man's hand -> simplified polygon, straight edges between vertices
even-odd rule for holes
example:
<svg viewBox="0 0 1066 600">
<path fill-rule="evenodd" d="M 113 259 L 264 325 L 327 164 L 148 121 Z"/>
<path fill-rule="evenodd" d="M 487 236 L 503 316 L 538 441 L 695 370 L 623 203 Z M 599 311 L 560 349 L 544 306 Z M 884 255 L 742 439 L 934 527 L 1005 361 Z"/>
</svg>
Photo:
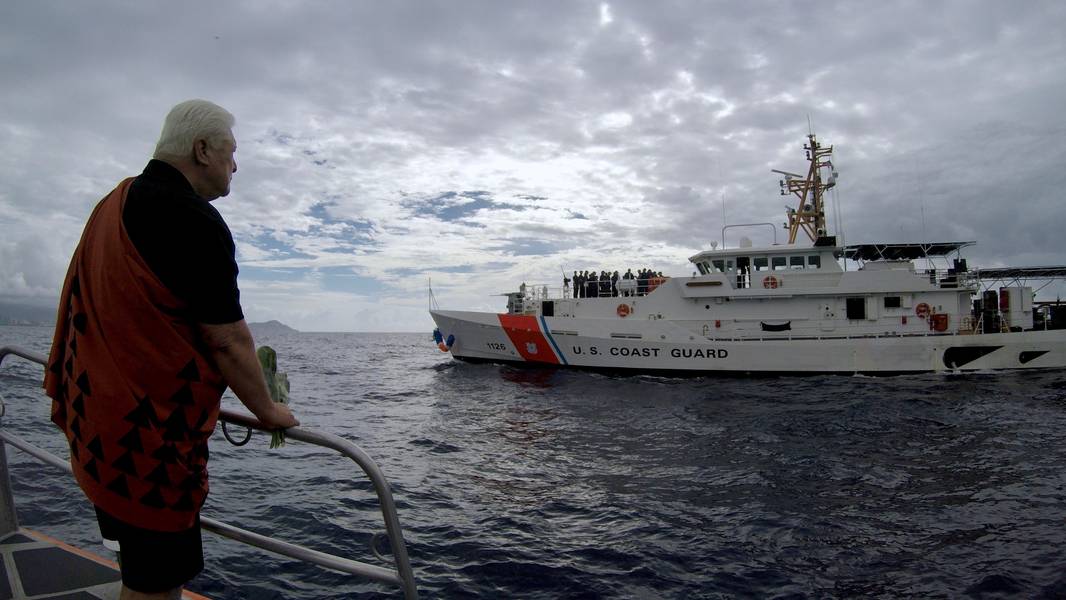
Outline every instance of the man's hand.
<svg viewBox="0 0 1066 600">
<path fill-rule="evenodd" d="M 215 362 L 229 386 L 241 401 L 265 427 L 272 429 L 286 428 L 300 425 L 287 406 L 273 401 L 266 386 L 261 367 L 255 352 L 253 339 L 245 321 L 241 320 L 236 322 L 225 324 L 199 324 L 199 331 Z"/>
<path fill-rule="evenodd" d="M 258 420 L 268 429 L 283 429 L 300 425 L 299 421 L 293 416 L 288 406 L 279 402 L 271 402 L 272 405 L 270 414 L 261 414 L 255 413 Z"/>
</svg>

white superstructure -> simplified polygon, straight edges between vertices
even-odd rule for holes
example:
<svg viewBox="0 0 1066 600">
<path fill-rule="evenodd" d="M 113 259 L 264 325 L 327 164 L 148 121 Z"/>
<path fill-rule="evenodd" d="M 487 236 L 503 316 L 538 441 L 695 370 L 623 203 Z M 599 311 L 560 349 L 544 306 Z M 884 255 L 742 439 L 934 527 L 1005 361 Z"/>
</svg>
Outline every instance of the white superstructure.
<svg viewBox="0 0 1066 600">
<path fill-rule="evenodd" d="M 789 243 L 774 246 L 711 249 L 689 257 L 696 270 L 692 276 L 656 278 L 636 285 L 591 286 L 563 297 L 551 297 L 539 286 L 509 294 L 507 314 L 433 310 L 441 348 L 464 360 L 501 361 L 645 372 L 740 373 L 893 373 L 962 370 L 1066 367 L 1066 329 L 1055 329 L 1066 308 L 1034 306 L 1032 288 L 1020 284 L 985 290 L 989 281 L 1021 282 L 1066 276 L 1066 267 L 969 270 L 958 252 L 974 242 L 842 245 L 826 234 L 822 194 L 835 184 L 830 147 L 824 149 L 811 134 L 806 148 L 810 167 L 807 177 L 783 172 L 782 192 L 799 197 L 799 208 L 788 210 Z M 845 257 L 862 266 L 846 272 L 840 264 Z M 796 243 L 803 231 L 810 243 Z"/>
</svg>

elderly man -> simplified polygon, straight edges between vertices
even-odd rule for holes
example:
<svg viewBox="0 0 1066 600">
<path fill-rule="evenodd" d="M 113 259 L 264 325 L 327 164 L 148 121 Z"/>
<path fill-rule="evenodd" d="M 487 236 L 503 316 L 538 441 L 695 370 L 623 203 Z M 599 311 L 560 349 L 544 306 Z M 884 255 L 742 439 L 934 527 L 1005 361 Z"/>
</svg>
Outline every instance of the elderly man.
<svg viewBox="0 0 1066 600">
<path fill-rule="evenodd" d="M 251 412 L 268 428 L 287 428 L 299 424 L 284 405 L 274 403 L 268 393 L 239 300 L 234 244 L 228 227 L 210 202 L 227 194 L 236 165 L 232 115 L 217 105 L 200 99 L 177 104 L 168 114 L 152 160 L 138 177 L 126 179 L 95 207 L 72 258 L 61 295 L 57 323 L 44 385 L 53 402 L 52 419 L 67 435 L 75 478 L 96 509 L 102 535 L 119 542 L 123 585 L 120 598 L 179 598 L 183 585 L 203 568 L 199 513 L 208 493 L 207 441 L 216 426 L 222 393 L 228 385 Z"/>
</svg>

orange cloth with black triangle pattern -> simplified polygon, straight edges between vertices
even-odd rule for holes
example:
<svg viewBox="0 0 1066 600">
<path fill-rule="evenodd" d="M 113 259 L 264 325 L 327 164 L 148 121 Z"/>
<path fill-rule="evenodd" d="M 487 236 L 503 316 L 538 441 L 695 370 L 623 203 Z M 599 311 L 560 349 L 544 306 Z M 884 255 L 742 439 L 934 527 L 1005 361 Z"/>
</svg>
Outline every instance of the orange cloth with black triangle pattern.
<svg viewBox="0 0 1066 600">
<path fill-rule="evenodd" d="M 127 236 L 122 217 L 132 177 L 124 181 L 95 207 L 69 266 L 59 304 L 57 323 L 44 384 L 46 392 L 53 400 L 52 419 L 68 437 L 73 473 L 88 498 L 102 510 L 133 526 L 160 531 L 178 531 L 190 528 L 208 493 L 208 440 L 218 419 L 221 395 L 227 385 L 197 336 L 195 323 L 184 317 L 186 305 L 155 276 Z"/>
</svg>

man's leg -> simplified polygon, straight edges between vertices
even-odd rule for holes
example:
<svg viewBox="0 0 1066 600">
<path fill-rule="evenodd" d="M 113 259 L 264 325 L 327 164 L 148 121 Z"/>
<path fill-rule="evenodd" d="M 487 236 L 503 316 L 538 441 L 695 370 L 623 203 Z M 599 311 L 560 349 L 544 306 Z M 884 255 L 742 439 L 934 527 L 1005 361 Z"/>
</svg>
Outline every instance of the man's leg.
<svg viewBox="0 0 1066 600">
<path fill-rule="evenodd" d="M 142 529 L 128 524 L 97 508 L 97 515 L 103 537 L 118 541 L 123 585 L 119 600 L 165 600 L 181 598 L 183 585 L 203 569 L 203 563 L 201 534 L 198 514 L 193 528 L 179 532 L 165 532 Z"/>
</svg>

